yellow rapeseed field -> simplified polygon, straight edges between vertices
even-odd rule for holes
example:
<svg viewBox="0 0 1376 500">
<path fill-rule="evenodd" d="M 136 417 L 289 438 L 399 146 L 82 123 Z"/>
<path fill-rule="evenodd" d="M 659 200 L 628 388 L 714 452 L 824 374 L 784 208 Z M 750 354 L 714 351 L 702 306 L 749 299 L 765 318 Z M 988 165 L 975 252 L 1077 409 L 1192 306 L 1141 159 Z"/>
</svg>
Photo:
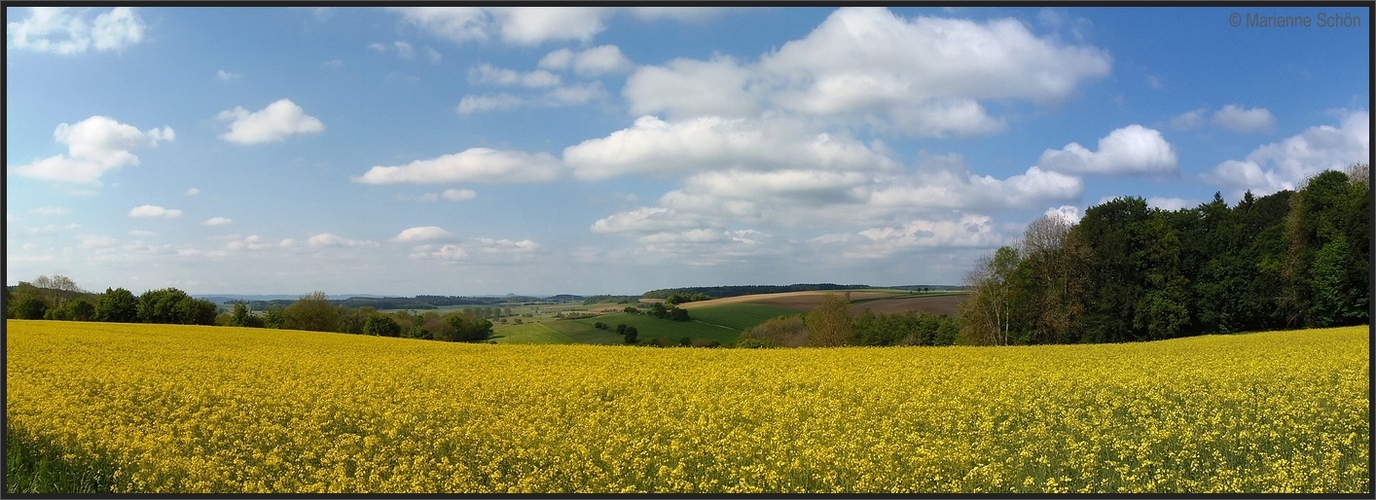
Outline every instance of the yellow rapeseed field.
<svg viewBox="0 0 1376 500">
<path fill-rule="evenodd" d="M 1369 493 L 1368 327 L 1199 337 L 1141 344 L 978 348 L 946 347 L 742 350 L 573 345 L 466 345 L 402 339 L 257 329 L 8 320 L 6 433 L 54 456 L 54 460 L 102 476 L 115 492 L 1330 492 Z"/>
</svg>

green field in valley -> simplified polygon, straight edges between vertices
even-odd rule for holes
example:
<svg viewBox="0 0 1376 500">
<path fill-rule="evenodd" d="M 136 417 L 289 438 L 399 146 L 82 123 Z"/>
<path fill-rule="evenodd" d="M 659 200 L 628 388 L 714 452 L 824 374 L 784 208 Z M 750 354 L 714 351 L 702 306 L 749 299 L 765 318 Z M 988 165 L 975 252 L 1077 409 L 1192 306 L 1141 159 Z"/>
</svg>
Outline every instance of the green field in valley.
<svg viewBox="0 0 1376 500">
<path fill-rule="evenodd" d="M 722 326 L 738 330 L 743 330 L 760 324 L 771 318 L 802 313 L 792 309 L 760 304 L 728 304 L 717 306 L 698 308 L 690 311 L 690 317 L 695 320 Z"/>
<path fill-rule="evenodd" d="M 519 325 L 505 326 L 494 331 L 492 339 L 497 343 L 514 344 L 568 344 L 579 343 L 576 340 L 542 323 L 526 323 Z"/>
<path fill-rule="evenodd" d="M 647 342 L 657 337 L 666 337 L 677 343 L 683 336 L 693 339 L 716 340 L 724 344 L 733 343 L 741 330 L 698 320 L 681 322 L 640 314 L 615 313 L 590 318 L 559 320 L 545 323 L 550 327 L 578 342 L 594 344 L 617 344 L 624 343 L 624 337 L 615 331 L 616 324 L 624 324 L 637 328 L 640 342 Z M 593 327 L 598 321 L 610 326 L 606 331 Z"/>
</svg>

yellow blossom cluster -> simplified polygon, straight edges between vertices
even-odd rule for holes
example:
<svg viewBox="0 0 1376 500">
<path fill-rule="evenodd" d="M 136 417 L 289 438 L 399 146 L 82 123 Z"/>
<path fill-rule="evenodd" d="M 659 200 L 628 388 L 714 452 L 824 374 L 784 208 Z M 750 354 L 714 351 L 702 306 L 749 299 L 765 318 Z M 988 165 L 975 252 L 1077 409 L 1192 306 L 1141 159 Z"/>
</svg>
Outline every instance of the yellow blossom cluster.
<svg viewBox="0 0 1376 500">
<path fill-rule="evenodd" d="M 1369 493 L 1369 330 L 1365 327 L 1198 337 L 1137 344 L 1005 347 L 911 347 L 749 350 L 572 345 L 473 345 L 351 335 L 240 328 L 9 320 L 7 324 L 7 436 L 50 451 L 57 461 L 93 471 L 115 492 L 1128 492 Z"/>
</svg>

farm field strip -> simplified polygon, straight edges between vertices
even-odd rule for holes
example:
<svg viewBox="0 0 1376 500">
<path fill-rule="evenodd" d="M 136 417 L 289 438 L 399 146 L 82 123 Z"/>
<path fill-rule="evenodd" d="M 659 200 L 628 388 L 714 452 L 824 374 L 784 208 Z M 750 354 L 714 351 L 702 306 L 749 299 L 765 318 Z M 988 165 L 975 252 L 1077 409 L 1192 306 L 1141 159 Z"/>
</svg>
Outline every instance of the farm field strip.
<svg viewBox="0 0 1376 500">
<path fill-rule="evenodd" d="M 1007 347 L 925 347 L 744 350 L 574 345 L 468 345 L 352 335 L 237 328 L 9 320 L 7 324 L 7 415 L 13 438 L 121 492 L 1241 492 L 1369 493 L 1368 327 L 1198 337 L 1137 344 Z"/>
</svg>

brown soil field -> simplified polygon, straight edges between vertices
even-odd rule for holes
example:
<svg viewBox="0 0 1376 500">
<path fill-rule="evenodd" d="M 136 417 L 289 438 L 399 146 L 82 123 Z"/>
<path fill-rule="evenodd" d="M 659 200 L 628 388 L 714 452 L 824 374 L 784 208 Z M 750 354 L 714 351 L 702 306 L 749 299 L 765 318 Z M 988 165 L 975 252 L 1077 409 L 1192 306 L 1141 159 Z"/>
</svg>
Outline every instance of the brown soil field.
<svg viewBox="0 0 1376 500">
<path fill-rule="evenodd" d="M 918 311 L 939 314 L 945 314 L 955 318 L 958 306 L 967 296 L 963 294 L 931 297 L 922 297 L 902 298 L 872 301 L 852 305 L 850 311 L 854 314 L 862 313 L 866 309 L 872 310 L 876 313 L 892 313 L 908 311 Z"/>
<path fill-rule="evenodd" d="M 871 309 L 877 312 L 889 313 L 913 310 L 954 316 L 959 302 L 964 299 L 965 295 L 958 295 L 931 297 L 911 297 L 905 294 L 897 294 L 892 292 L 852 291 L 850 295 L 851 300 L 880 299 L 852 305 L 851 311 L 858 314 L 866 309 Z M 689 309 L 739 303 L 761 304 L 801 311 L 809 311 L 819 304 L 826 293 L 845 293 L 822 291 L 803 291 L 772 294 L 749 295 L 680 304 L 680 308 Z"/>
</svg>

